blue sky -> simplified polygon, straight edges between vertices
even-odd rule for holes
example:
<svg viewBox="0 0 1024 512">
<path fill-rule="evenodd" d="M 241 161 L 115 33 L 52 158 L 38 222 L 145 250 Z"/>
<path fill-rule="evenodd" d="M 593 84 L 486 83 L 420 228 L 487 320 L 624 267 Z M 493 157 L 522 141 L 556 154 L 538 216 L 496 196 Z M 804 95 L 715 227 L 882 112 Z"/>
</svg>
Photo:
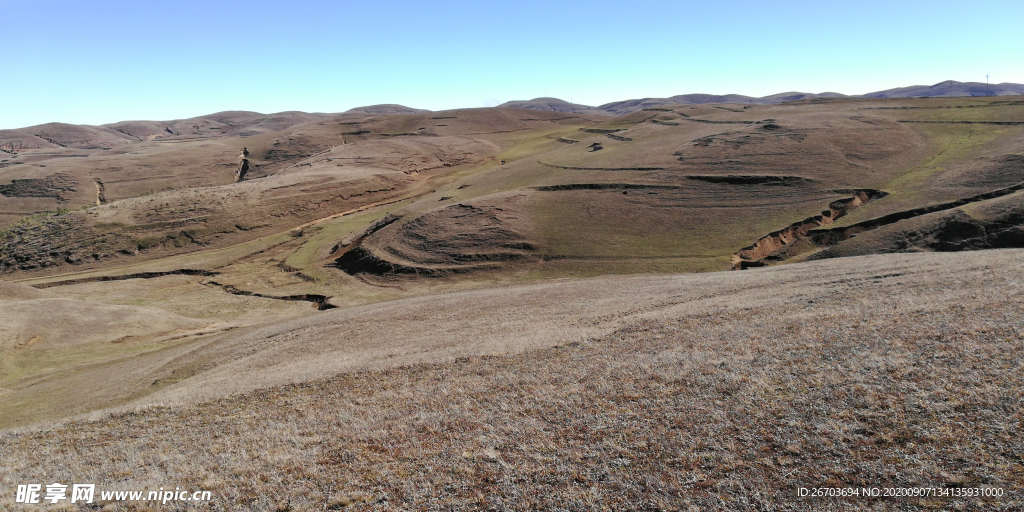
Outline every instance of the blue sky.
<svg viewBox="0 0 1024 512">
<path fill-rule="evenodd" d="M 93 124 L 135 119 L 178 119 L 226 110 L 340 112 L 363 104 L 392 103 L 431 109 L 486 106 L 510 100 L 549 96 L 595 105 L 617 100 L 701 92 L 761 96 L 785 91 L 861 93 L 901 86 L 933 84 L 944 80 L 983 81 L 1024 83 L 1024 2 L 862 1 L 854 2 L 766 1 L 668 2 L 619 1 L 415 2 L 214 1 L 0 0 L 0 70 L 0 128 L 14 128 L 54 121 Z"/>
</svg>

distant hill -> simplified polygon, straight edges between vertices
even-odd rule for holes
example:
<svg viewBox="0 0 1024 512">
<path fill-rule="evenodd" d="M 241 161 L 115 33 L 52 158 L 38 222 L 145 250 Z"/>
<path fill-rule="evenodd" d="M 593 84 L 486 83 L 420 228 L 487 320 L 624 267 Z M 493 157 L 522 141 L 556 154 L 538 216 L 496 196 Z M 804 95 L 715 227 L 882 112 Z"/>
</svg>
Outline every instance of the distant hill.
<svg viewBox="0 0 1024 512">
<path fill-rule="evenodd" d="M 505 102 L 497 107 L 510 108 L 516 108 L 536 110 L 544 110 L 571 113 L 598 114 L 602 114 L 606 115 L 610 113 L 599 108 L 580 104 L 571 103 L 557 98 L 543 97 L 529 100 L 521 100 Z"/>
<path fill-rule="evenodd" d="M 1024 84 L 1005 83 L 995 84 L 988 84 L 977 82 L 966 82 L 946 81 L 930 86 L 921 85 L 890 89 L 866 94 L 861 97 L 874 98 L 939 97 L 948 96 L 970 97 L 985 96 L 1024 95 Z"/>
<path fill-rule="evenodd" d="M 412 108 L 397 104 L 380 104 L 374 105 L 353 108 L 345 112 L 346 113 L 384 114 L 413 114 L 426 113 L 431 112 L 428 110 Z"/>
<path fill-rule="evenodd" d="M 0 151 L 11 153 L 26 150 L 56 148 L 91 149 L 108 148 L 139 140 L 130 135 L 122 133 L 110 128 L 84 125 L 76 125 L 61 123 L 48 123 L 19 129 L 0 130 Z"/>
<path fill-rule="evenodd" d="M 109 148 L 138 141 L 160 139 L 183 139 L 199 137 L 241 136 L 245 137 L 272 132 L 335 115 L 292 111 L 269 114 L 245 111 L 226 111 L 213 114 L 172 121 L 124 121 L 97 126 L 50 123 L 25 128 L 0 130 L 0 152 L 12 154 L 23 150 L 57 148 L 94 149 Z M 916 85 L 850 96 L 834 92 L 813 93 L 787 92 L 761 97 L 754 97 L 736 94 L 717 95 L 700 93 L 677 95 L 665 98 L 647 98 L 623 100 L 594 106 L 572 103 L 557 98 L 547 97 L 505 102 L 497 107 L 551 111 L 582 114 L 620 115 L 665 105 L 693 105 L 719 103 L 768 105 L 813 98 L 878 98 L 1003 96 L 1024 94 L 1024 84 L 944 81 L 930 86 Z M 345 114 L 424 114 L 432 111 L 395 104 L 379 104 L 349 109 Z"/>
<path fill-rule="evenodd" d="M 666 98 L 647 98 L 618 101 L 604 104 L 597 107 L 572 103 L 556 98 L 537 98 L 530 100 L 509 101 L 498 106 L 500 107 L 539 110 L 549 110 L 590 114 L 622 115 L 648 108 L 654 108 L 665 105 L 725 103 L 740 104 L 755 104 L 766 105 L 811 98 L 841 98 L 847 96 L 839 93 L 827 92 L 818 94 L 795 92 L 786 92 L 759 98 L 735 94 L 720 95 L 704 94 L 692 94 L 678 95 Z"/>
<path fill-rule="evenodd" d="M 595 108 L 600 111 L 617 115 L 625 114 L 638 110 L 672 104 L 698 104 L 721 103 L 756 104 L 773 104 L 802 99 L 824 97 L 846 97 L 842 94 L 831 92 L 817 94 L 794 92 L 786 92 L 760 98 L 734 94 L 725 95 L 695 94 L 678 95 L 667 98 L 647 98 L 636 100 L 628 100 L 608 103 Z"/>
<path fill-rule="evenodd" d="M 265 114 L 247 111 L 226 111 L 182 120 L 164 121 L 127 121 L 107 124 L 100 127 L 111 129 L 138 140 L 148 140 L 161 138 L 172 138 L 232 136 L 249 136 L 281 130 L 295 125 L 320 119 L 326 115 L 293 111 Z"/>
<path fill-rule="evenodd" d="M 324 118 L 326 114 L 315 114 L 300 112 L 285 112 L 270 114 L 242 111 L 227 111 L 187 119 L 164 121 L 124 121 L 97 126 L 50 123 L 17 129 L 0 130 L 0 151 L 10 153 L 35 149 L 67 148 L 74 149 L 106 149 L 143 140 L 233 136 L 250 136 L 282 130 L 295 125 Z"/>
<path fill-rule="evenodd" d="M 976 82 L 966 82 L 946 81 L 930 86 L 912 86 L 850 96 L 834 92 L 815 93 L 787 92 L 761 97 L 756 97 L 734 94 L 719 95 L 705 94 L 686 94 L 663 98 L 651 98 L 633 99 L 613 102 L 594 107 L 580 104 L 571 104 L 558 98 L 538 98 L 531 100 L 505 102 L 501 107 L 570 112 L 621 115 L 648 108 L 654 108 L 664 105 L 721 103 L 766 105 L 815 98 L 842 98 L 847 97 L 888 98 L 959 96 L 995 96 L 1024 94 L 1024 84 L 1005 83 L 988 85 Z"/>
</svg>

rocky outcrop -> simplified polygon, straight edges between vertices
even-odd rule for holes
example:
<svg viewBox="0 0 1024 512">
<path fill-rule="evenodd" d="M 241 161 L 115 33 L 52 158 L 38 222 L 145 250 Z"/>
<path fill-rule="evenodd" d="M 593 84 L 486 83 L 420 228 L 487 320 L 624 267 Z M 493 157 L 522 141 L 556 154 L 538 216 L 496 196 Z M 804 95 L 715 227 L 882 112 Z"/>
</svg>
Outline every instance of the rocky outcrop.
<svg viewBox="0 0 1024 512">
<path fill-rule="evenodd" d="M 238 168 L 235 173 L 234 178 L 234 182 L 239 182 L 244 180 L 245 176 L 249 169 L 249 162 L 247 158 L 249 153 L 247 148 L 243 147 L 239 156 L 240 160 L 241 160 Z"/>
</svg>

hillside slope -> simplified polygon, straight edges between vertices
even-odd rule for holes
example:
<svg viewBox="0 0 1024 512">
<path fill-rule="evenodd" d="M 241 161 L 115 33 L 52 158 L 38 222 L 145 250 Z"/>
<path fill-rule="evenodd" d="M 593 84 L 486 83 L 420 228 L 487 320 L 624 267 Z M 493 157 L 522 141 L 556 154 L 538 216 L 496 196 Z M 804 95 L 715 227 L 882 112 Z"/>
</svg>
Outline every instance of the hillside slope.
<svg viewBox="0 0 1024 512">
<path fill-rule="evenodd" d="M 571 305 L 575 295 L 565 278 L 647 274 L 667 275 L 769 266 L 846 255 L 1020 247 L 1024 169 L 1024 103 L 1003 97 L 977 98 L 804 100 L 778 105 L 675 105 L 615 117 L 507 108 L 400 114 L 349 114 L 306 122 L 252 137 L 228 136 L 178 141 L 136 141 L 111 150 L 35 150 L 11 158 L 25 163 L 3 167 L 5 208 L 68 205 L 60 210 L 19 217 L 0 233 L 0 268 L 3 278 L 53 294 L 37 307 L 7 307 L 0 319 L 20 333 L 9 353 L 20 366 L 1 382 L 0 411 L 15 425 L 131 403 L 153 396 L 192 401 L 210 390 L 242 390 L 376 365 L 382 360 L 411 363 L 472 353 L 513 353 L 549 345 L 573 336 L 603 335 L 622 324 L 592 308 L 605 304 L 618 315 L 661 300 L 647 290 L 596 295 L 594 305 L 537 307 L 491 294 L 472 299 L 473 290 L 548 283 L 542 292 Z M 65 300 L 86 302 L 98 318 L 56 315 L 64 342 L 76 328 L 110 331 L 112 336 L 76 345 L 73 352 L 38 352 L 26 327 L 49 320 L 49 309 L 77 310 Z M 179 332 L 117 332 L 108 320 L 128 307 L 202 323 Z M 75 206 L 85 193 L 79 184 L 97 174 L 107 184 L 108 204 Z M 497 327 L 476 326 L 488 304 L 499 304 L 516 317 Z M 252 174 L 236 184 L 229 175 L 242 145 L 248 149 Z M 428 323 L 409 328 L 384 320 L 408 316 Z M 745 282 L 750 276 L 714 274 L 720 283 Z M 522 331 L 518 342 L 509 345 L 502 336 L 509 328 Z"/>
<path fill-rule="evenodd" d="M 220 367 L 191 366 L 193 375 L 135 402 L 180 405 L 143 408 L 87 421 L 0 435 L 0 450 L 6 455 L 0 485 L 52 480 L 53 465 L 102 489 L 153 489 L 171 480 L 183 490 L 211 490 L 213 510 L 290 508 L 303 511 L 354 504 L 362 509 L 592 508 L 608 505 L 662 509 L 845 508 L 880 510 L 1019 509 L 1021 430 L 1024 283 L 1021 250 L 850 258 L 731 273 L 596 279 L 479 291 L 420 301 L 400 301 L 362 312 L 342 311 L 237 336 L 240 359 Z M 800 498 L 798 488 L 822 487 L 913 487 L 1002 489 L 1000 496 Z M 196 404 L 190 400 L 282 381 L 302 381 L 341 370 L 348 372 L 325 380 L 281 386 Z M 371 315 L 381 328 L 398 336 L 384 338 L 365 331 Z M 368 356 L 360 339 L 384 341 Z M 433 338 L 405 338 L 414 331 Z"/>
</svg>

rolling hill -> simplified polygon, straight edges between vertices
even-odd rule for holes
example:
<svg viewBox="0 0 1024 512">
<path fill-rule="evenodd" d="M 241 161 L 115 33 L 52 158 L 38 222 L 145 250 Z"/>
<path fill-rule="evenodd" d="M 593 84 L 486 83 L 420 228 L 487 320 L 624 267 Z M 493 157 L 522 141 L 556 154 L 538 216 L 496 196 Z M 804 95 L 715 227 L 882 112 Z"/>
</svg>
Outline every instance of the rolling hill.
<svg viewBox="0 0 1024 512">
<path fill-rule="evenodd" d="M 900 98 L 923 97 L 969 97 L 992 96 L 1008 96 L 1024 94 L 1024 84 L 1005 83 L 995 84 L 988 84 L 977 82 L 959 82 L 950 80 L 929 86 L 910 86 L 869 93 L 861 96 L 871 98 Z"/>
<path fill-rule="evenodd" d="M 1020 449 L 1021 255 L 1024 248 L 1024 99 L 1015 96 L 855 98 L 785 94 L 764 103 L 718 103 L 700 95 L 593 110 L 549 99 L 509 106 L 432 112 L 384 104 L 337 114 L 227 112 L 180 121 L 115 123 L 101 127 L 48 125 L 4 132 L 10 144 L 0 158 L 0 390 L 0 451 L 6 455 L 0 486 L 50 478 L 54 463 L 76 475 L 137 489 L 173 481 L 218 494 L 214 509 L 317 510 L 351 505 L 369 508 L 551 508 L 567 502 L 582 510 L 612 503 L 623 508 L 753 508 L 793 501 L 797 487 L 875 485 L 1019 488 L 1021 481 L 1014 450 Z M 869 501 L 873 507 L 1016 509 L 1018 497 Z M 234 180 L 243 147 L 250 174 Z"/>
<path fill-rule="evenodd" d="M 597 114 L 604 113 L 615 115 L 621 115 L 645 109 L 657 108 L 666 105 L 695 105 L 717 103 L 751 105 L 768 105 L 801 100 L 841 98 L 903 98 L 926 97 L 969 97 L 1019 95 L 1024 94 L 1024 85 L 1011 83 L 989 84 L 970 82 L 945 81 L 931 86 L 911 86 L 850 96 L 834 92 L 814 93 L 792 92 L 779 93 L 762 97 L 754 97 L 736 94 L 717 95 L 709 94 L 685 94 L 662 98 L 649 98 L 625 100 L 607 103 L 596 107 L 578 104 L 572 104 L 556 98 L 539 98 L 523 101 L 510 101 L 499 105 L 503 107 Z"/>
<path fill-rule="evenodd" d="M 4 278 L 55 293 L 55 298 L 154 309 L 217 327 L 184 340 L 222 339 L 223 329 L 242 331 L 331 311 L 462 290 L 610 274 L 707 272 L 867 254 L 1023 247 L 1024 103 L 1011 97 L 956 98 L 799 100 L 777 105 L 679 104 L 615 116 L 509 108 L 393 113 L 357 112 L 333 115 L 221 113 L 206 120 L 239 130 L 271 130 L 255 135 L 227 134 L 225 130 L 147 138 L 144 125 L 120 125 L 138 138 L 110 148 L 42 148 L 10 156 L 0 172 L 11 183 L 0 191 L 9 220 L 0 237 L 0 269 Z M 130 334 L 136 348 L 121 355 L 184 358 L 172 381 L 211 378 L 224 368 L 220 360 L 254 342 L 211 341 L 211 354 L 189 347 L 189 354 L 176 352 L 160 332 Z M 77 359 L 55 358 L 46 385 L 28 387 L 50 397 L 84 377 Z M 150 365 L 110 403 L 155 392 Z M 237 184 L 231 178 L 241 146 L 248 147 L 252 173 Z M 20 307 L 6 312 L 17 325 L 29 326 L 40 308 Z M 34 380 L 16 371 L 0 385 L 12 390 Z M 37 335 L 20 328 L 9 357 Z M 105 183 L 107 204 L 95 206 L 94 178 Z M 97 361 L 121 352 L 96 349 Z"/>
</svg>

